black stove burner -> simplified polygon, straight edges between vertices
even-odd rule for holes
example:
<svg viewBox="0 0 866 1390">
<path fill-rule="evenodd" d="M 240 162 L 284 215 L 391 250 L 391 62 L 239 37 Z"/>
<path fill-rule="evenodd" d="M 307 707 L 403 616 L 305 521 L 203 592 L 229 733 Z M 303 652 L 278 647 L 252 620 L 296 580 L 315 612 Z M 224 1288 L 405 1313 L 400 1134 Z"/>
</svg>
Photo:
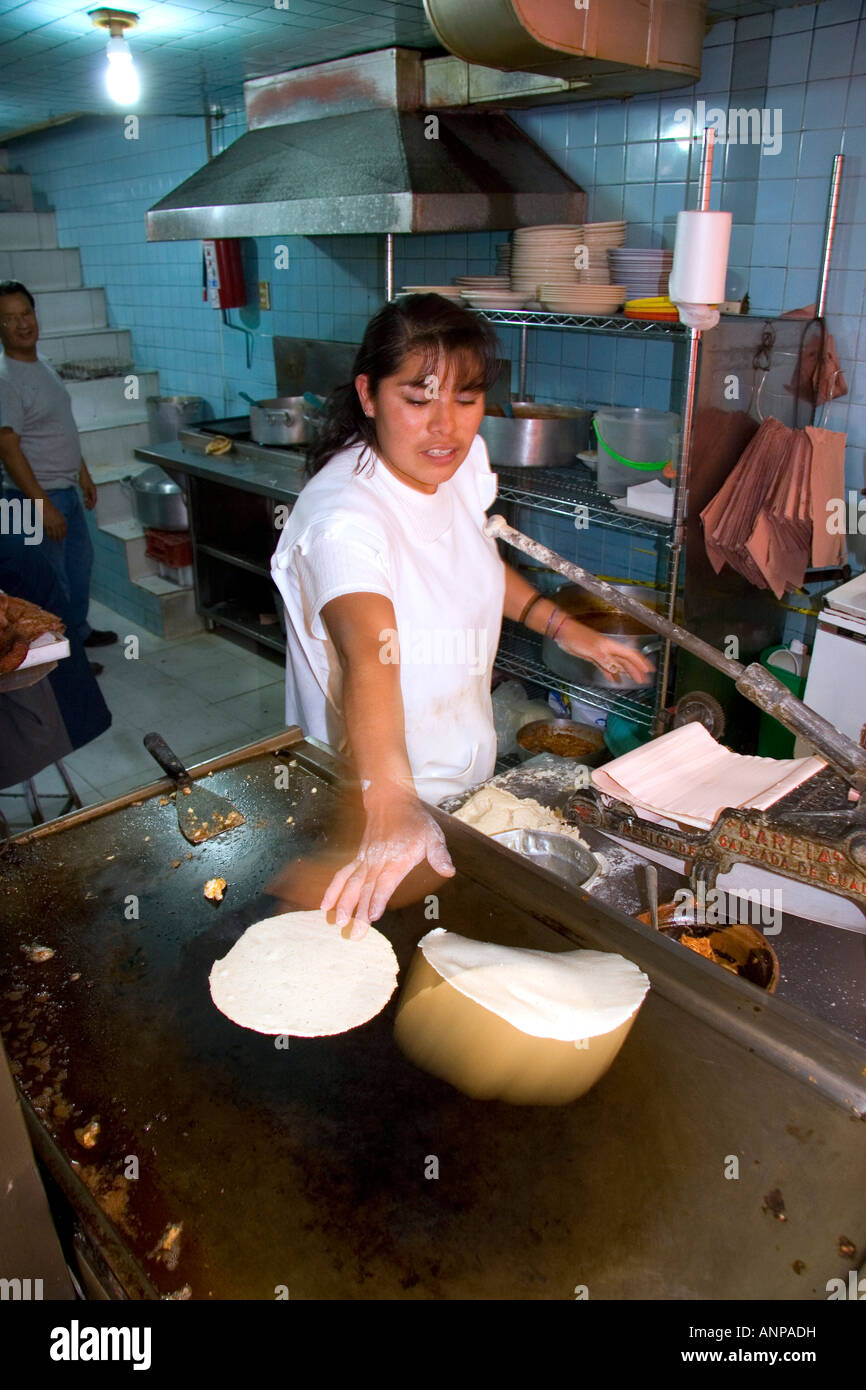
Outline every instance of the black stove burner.
<svg viewBox="0 0 866 1390">
<path fill-rule="evenodd" d="M 223 435 L 230 438 L 251 442 L 249 415 L 200 422 L 197 427 L 202 432 L 215 435 Z"/>
</svg>

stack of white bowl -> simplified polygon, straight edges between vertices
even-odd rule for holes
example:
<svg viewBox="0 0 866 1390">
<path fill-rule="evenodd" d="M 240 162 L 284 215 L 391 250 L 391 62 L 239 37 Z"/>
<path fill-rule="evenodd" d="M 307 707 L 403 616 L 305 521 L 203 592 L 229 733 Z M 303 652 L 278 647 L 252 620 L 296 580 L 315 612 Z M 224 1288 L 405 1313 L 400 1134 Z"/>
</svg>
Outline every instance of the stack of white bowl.
<svg viewBox="0 0 866 1390">
<path fill-rule="evenodd" d="M 590 316 L 604 316 L 616 313 L 623 306 L 626 296 L 625 285 L 587 285 L 563 286 L 542 284 L 538 286 L 540 300 L 544 308 L 554 312 Z"/>
<path fill-rule="evenodd" d="M 619 248 L 609 250 L 608 256 L 611 278 L 625 284 L 628 299 L 664 296 L 668 294 L 668 279 L 672 266 L 673 250 L 643 248 Z"/>
<path fill-rule="evenodd" d="M 512 250 L 511 241 L 497 244 L 496 249 L 497 261 L 495 274 L 498 276 L 510 276 Z"/>
<path fill-rule="evenodd" d="M 530 300 L 536 300 L 539 284 L 565 288 L 579 285 L 579 273 L 575 265 L 576 250 L 582 243 L 584 227 L 578 224 L 558 224 L 519 228 L 514 232 L 511 262 L 511 288 Z"/>
<path fill-rule="evenodd" d="M 625 241 L 626 231 L 625 220 L 585 224 L 581 241 L 588 251 L 588 266 L 578 272 L 580 283 L 590 285 L 601 285 L 610 284 L 612 278 L 608 258 L 608 249 L 622 247 Z"/>
</svg>

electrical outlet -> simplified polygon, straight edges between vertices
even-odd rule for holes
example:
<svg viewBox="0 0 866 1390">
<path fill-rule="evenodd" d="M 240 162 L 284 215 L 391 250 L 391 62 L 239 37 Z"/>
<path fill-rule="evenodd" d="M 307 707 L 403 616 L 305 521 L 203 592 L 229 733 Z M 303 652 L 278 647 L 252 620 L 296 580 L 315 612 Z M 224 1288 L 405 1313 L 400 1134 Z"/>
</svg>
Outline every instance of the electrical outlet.
<svg viewBox="0 0 866 1390">
<path fill-rule="evenodd" d="M 270 287 L 268 282 L 258 282 L 258 303 L 260 308 L 264 310 L 270 310 Z"/>
</svg>

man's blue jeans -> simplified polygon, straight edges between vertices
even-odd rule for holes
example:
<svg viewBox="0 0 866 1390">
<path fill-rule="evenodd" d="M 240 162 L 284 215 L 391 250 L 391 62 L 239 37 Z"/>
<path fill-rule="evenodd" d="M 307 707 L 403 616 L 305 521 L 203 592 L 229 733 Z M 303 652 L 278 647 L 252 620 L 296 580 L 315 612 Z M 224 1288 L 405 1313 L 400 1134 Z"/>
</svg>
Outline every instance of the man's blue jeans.
<svg viewBox="0 0 866 1390">
<path fill-rule="evenodd" d="M 72 486 L 45 492 L 49 499 L 66 518 L 67 534 L 61 541 L 53 541 L 44 534 L 39 548 L 54 570 L 67 599 L 70 615 L 79 639 L 83 642 L 92 630 L 87 620 L 90 595 L 90 584 L 93 561 L 93 552 L 82 499 L 77 487 Z M 25 494 L 6 483 L 4 496 L 25 500 Z"/>
</svg>

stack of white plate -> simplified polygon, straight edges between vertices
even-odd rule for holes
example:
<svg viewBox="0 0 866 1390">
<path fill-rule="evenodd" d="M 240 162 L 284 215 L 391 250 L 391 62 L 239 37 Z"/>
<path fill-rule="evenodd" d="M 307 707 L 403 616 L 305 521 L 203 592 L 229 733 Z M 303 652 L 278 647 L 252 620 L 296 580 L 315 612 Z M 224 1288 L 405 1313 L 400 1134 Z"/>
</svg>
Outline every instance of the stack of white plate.
<svg viewBox="0 0 866 1390">
<path fill-rule="evenodd" d="M 510 280 L 508 275 L 496 275 L 494 276 L 461 276 L 455 277 L 454 285 L 460 287 L 462 293 L 469 291 L 481 291 L 510 290 Z"/>
<path fill-rule="evenodd" d="M 459 286 L 451 285 L 406 285 L 401 288 L 398 294 L 425 294 L 434 293 L 453 300 L 460 300 L 462 291 Z"/>
<path fill-rule="evenodd" d="M 462 298 L 477 309 L 518 309 L 523 307 L 527 300 L 527 295 L 521 291 L 512 291 L 507 289 L 489 290 L 478 290 L 464 289 Z"/>
<path fill-rule="evenodd" d="M 497 276 L 510 276 L 512 248 L 510 241 L 505 243 L 497 244 L 496 249 L 497 259 L 496 272 Z"/>
<path fill-rule="evenodd" d="M 626 233 L 626 224 L 623 220 L 613 222 L 591 223 L 585 225 L 582 240 L 588 251 L 588 268 L 579 270 L 579 281 L 583 284 L 600 285 L 609 284 L 612 278 L 608 261 L 608 249 L 620 247 L 624 244 Z"/>
<path fill-rule="evenodd" d="M 463 299 L 478 309 L 510 309 L 522 307 L 527 295 L 511 291 L 509 276 L 463 276 L 456 278 L 455 284 L 460 288 Z"/>
<path fill-rule="evenodd" d="M 538 285 L 544 283 L 551 286 L 572 287 L 579 283 L 579 273 L 575 266 L 576 249 L 583 244 L 583 227 L 575 223 L 541 226 L 515 229 L 511 262 L 511 289 L 535 300 Z"/>
<path fill-rule="evenodd" d="M 626 284 L 628 299 L 648 297 L 665 296 L 668 292 L 668 281 L 673 259 L 673 251 L 647 248 L 620 248 L 609 250 L 608 255 L 611 278 Z"/>
<path fill-rule="evenodd" d="M 601 316 L 615 313 L 623 306 L 626 296 L 625 285 L 580 285 L 569 287 L 550 285 L 542 283 L 539 287 L 539 297 L 544 308 L 561 313 Z"/>
</svg>

